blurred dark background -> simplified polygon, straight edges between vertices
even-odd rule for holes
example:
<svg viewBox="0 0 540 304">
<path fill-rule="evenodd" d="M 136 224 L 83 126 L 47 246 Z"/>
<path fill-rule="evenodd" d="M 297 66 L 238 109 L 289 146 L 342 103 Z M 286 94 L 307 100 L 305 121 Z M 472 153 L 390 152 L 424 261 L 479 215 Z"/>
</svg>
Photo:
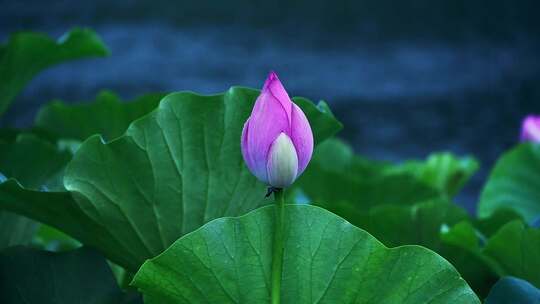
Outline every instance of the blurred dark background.
<svg viewBox="0 0 540 304">
<path fill-rule="evenodd" d="M 379 159 L 396 161 L 427 156 L 432 151 L 451 151 L 460 155 L 475 155 L 481 162 L 481 170 L 457 200 L 473 212 L 479 190 L 496 158 L 518 140 L 520 121 L 528 112 L 540 112 L 540 2 L 536 0 L 510 1 L 455 0 L 451 1 L 416 0 L 406 1 L 379 0 L 336 1 L 306 0 L 252 1 L 243 0 L 221 1 L 137 1 L 1 0 L 0 5 L 0 40 L 5 41 L 10 32 L 21 30 L 43 31 L 57 37 L 73 26 L 90 26 L 100 34 L 112 52 L 112 57 L 67 64 L 41 73 L 21 95 L 0 122 L 0 126 L 28 127 L 40 105 L 54 98 L 75 101 L 91 100 L 100 89 L 111 89 L 128 99 L 147 92 L 191 90 L 203 93 L 222 92 L 232 85 L 260 87 L 270 68 L 277 71 L 291 95 L 327 100 L 345 127 L 340 136 L 350 142 L 357 152 Z"/>
</svg>

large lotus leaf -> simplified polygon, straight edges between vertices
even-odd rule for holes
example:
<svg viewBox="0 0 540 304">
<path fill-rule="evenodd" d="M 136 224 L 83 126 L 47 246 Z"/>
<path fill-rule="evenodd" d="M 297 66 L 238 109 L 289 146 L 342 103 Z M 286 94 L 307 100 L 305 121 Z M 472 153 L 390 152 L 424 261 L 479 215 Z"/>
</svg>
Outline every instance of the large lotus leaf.
<svg viewBox="0 0 540 304">
<path fill-rule="evenodd" d="M 11 102 L 16 96 L 33 77 L 41 71 L 53 65 L 72 60 L 93 57 L 102 57 L 108 55 L 108 50 L 99 37 L 92 31 L 88 29 L 80 29 L 76 28 L 63 35 L 57 42 L 45 35 L 31 32 L 20 32 L 11 36 L 6 44 L 0 46 L 0 116 L 5 112 Z"/>
<path fill-rule="evenodd" d="M 521 221 L 517 220 L 505 225 L 495 234 L 489 239 L 483 251 L 485 255 L 490 257 L 497 261 L 502 268 L 505 274 L 521 278 L 526 280 L 540 288 L 540 229 L 528 228 Z"/>
<path fill-rule="evenodd" d="M 43 223 L 51 223 L 52 226 L 71 227 L 70 235 L 80 238 L 81 235 L 84 235 L 91 231 L 97 232 L 94 237 L 97 241 L 107 235 L 106 231 L 98 224 L 91 222 L 81 222 L 77 216 L 82 211 L 75 203 L 70 192 L 64 191 L 42 191 L 23 188 L 17 180 L 11 178 L 5 182 L 0 184 L 0 207 L 25 216 Z M 62 216 L 62 224 L 55 224 Z M 53 218 L 59 219 L 52 222 Z M 69 214 L 73 216 L 65 216 Z"/>
<path fill-rule="evenodd" d="M 15 180 L 6 181 L 7 176 L 11 179 L 15 178 L 21 184 L 30 189 L 41 190 L 45 191 L 49 188 L 57 189 L 61 188 L 61 180 L 63 169 L 71 157 L 69 153 L 60 151 L 53 145 L 45 141 L 39 139 L 31 135 L 22 134 L 18 136 L 13 143 L 0 143 L 0 199 L 2 199 L 4 194 L 1 189 L 6 185 Z M 24 245 L 29 244 L 37 228 L 37 223 L 22 216 L 16 215 L 10 212 L 0 212 L 0 249 L 16 245 Z"/>
<path fill-rule="evenodd" d="M 21 247 L 13 247 L 0 252 L 0 303 L 5 304 L 71 304 L 75 303 L 84 304 L 98 304 L 141 303 L 140 297 L 124 294 L 119 288 L 105 259 L 94 251 L 87 248 L 83 248 L 68 252 L 56 253 Z"/>
<path fill-rule="evenodd" d="M 456 267 L 471 286 L 479 294 L 485 296 L 498 277 L 493 269 L 493 265 L 481 255 L 477 244 L 475 252 L 468 248 L 471 243 L 478 243 L 478 239 L 473 228 L 472 236 L 463 233 L 459 234 L 460 230 L 455 225 L 470 219 L 467 212 L 457 205 L 447 201 L 439 199 L 406 206 L 402 205 L 379 205 L 368 210 L 364 210 L 353 203 L 327 204 L 329 210 L 343 217 L 353 224 L 367 231 L 386 245 L 391 247 L 402 245 L 422 245 L 437 252 L 447 259 Z M 446 242 L 444 238 L 452 238 L 457 244 Z"/>
<path fill-rule="evenodd" d="M 506 277 L 499 280 L 493 287 L 484 303 L 487 304 L 540 304 L 540 290 L 536 288 L 527 281 L 511 277 Z"/>
<path fill-rule="evenodd" d="M 450 153 L 435 153 L 428 156 L 425 161 L 409 161 L 397 166 L 391 166 L 387 168 L 388 172 L 395 172 L 408 173 L 414 176 L 418 179 L 440 191 L 449 197 L 455 196 L 463 186 L 478 169 L 480 164 L 473 158 L 469 157 L 458 158 Z"/>
<path fill-rule="evenodd" d="M 500 208 L 511 208 L 517 211 L 528 221 L 532 220 L 536 217 L 540 215 L 540 145 L 532 143 L 526 143 L 518 146 L 504 154 L 497 162 L 482 192 L 478 208 L 479 217 L 487 217 Z"/>
<path fill-rule="evenodd" d="M 352 225 L 341 218 L 321 208 L 307 205 L 289 205 L 285 207 L 284 248 L 280 295 L 280 303 L 480 303 L 476 296 L 450 264 L 435 253 L 419 246 L 406 246 L 391 249 L 387 248 L 366 232 Z M 239 218 L 220 218 L 181 238 L 162 254 L 146 262 L 135 276 L 133 283 L 145 296 L 146 303 L 270 303 L 271 291 L 270 279 L 272 255 L 272 236 L 274 232 L 274 206 L 266 206 Z"/>
<path fill-rule="evenodd" d="M 124 102 L 115 94 L 109 91 L 101 91 L 92 103 L 71 104 L 67 104 L 57 100 L 50 103 L 41 108 L 36 118 L 35 125 L 40 128 L 58 136 L 58 137 L 84 140 L 94 134 L 101 134 L 104 139 L 109 140 L 121 136 L 126 130 L 131 122 L 141 117 L 155 109 L 165 94 L 159 93 L 143 95 L 131 101 Z"/>
<path fill-rule="evenodd" d="M 326 208 L 331 208 L 336 204 L 353 202 L 358 204 L 358 208 L 366 210 L 373 206 L 383 204 L 411 204 L 440 196 L 440 192 L 425 184 L 407 173 L 384 173 L 384 168 L 388 165 L 381 162 L 370 162 L 353 154 L 348 147 L 338 140 L 334 139 L 325 142 L 317 148 L 310 164 L 310 169 L 304 173 L 295 186 L 301 188 L 310 200 Z"/>
<path fill-rule="evenodd" d="M 62 183 L 63 171 L 66 165 L 71 159 L 71 153 L 59 150 L 56 146 L 33 135 L 27 134 L 20 134 L 13 143 L 5 143 L 0 142 L 0 171 L 7 179 L 15 179 L 25 188 L 37 190 L 60 190 L 64 189 Z"/>
<path fill-rule="evenodd" d="M 93 136 L 83 143 L 66 170 L 64 184 L 76 200 L 63 193 L 45 193 L 55 197 L 40 197 L 40 193 L 24 191 L 12 184 L 7 190 L 14 200 L 0 200 L 2 208 L 17 212 L 51 225 L 75 237 L 83 243 L 99 248 L 108 258 L 131 271 L 136 271 L 145 260 L 160 253 L 181 236 L 218 217 L 240 215 L 270 202 L 264 198 L 266 187 L 254 178 L 245 166 L 240 151 L 240 136 L 243 125 L 250 113 L 259 91 L 243 88 L 232 88 L 224 94 L 203 96 L 188 92 L 176 93 L 166 96 L 155 111 L 133 123 L 125 135 L 105 144 L 99 136 Z M 337 132 L 341 126 L 324 105 L 319 109 L 306 99 L 296 99 L 297 104 L 304 110 L 312 126 L 317 143 Z"/>
</svg>

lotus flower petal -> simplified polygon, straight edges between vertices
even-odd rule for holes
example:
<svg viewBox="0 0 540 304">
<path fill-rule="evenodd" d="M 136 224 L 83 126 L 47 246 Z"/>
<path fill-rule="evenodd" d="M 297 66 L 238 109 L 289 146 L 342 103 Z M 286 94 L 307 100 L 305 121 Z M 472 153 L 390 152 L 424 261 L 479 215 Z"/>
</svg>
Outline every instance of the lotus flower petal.
<svg viewBox="0 0 540 304">
<path fill-rule="evenodd" d="M 291 132 L 290 136 L 295 147 L 297 152 L 298 160 L 298 176 L 304 171 L 308 164 L 312 156 L 313 148 L 313 138 L 312 131 L 306 116 L 300 108 L 295 104 L 293 104 L 292 115 L 291 128 Z"/>
<path fill-rule="evenodd" d="M 521 141 L 525 141 L 540 142 L 540 116 L 530 115 L 523 120 L 521 132 Z"/>
</svg>

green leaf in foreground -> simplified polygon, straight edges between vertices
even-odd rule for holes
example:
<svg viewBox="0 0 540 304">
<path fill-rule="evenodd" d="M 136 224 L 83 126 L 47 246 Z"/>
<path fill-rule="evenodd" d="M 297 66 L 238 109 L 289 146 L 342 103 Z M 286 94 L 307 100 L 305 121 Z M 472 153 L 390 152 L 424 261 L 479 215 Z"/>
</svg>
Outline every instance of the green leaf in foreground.
<svg viewBox="0 0 540 304">
<path fill-rule="evenodd" d="M 143 95 L 131 101 L 124 102 L 115 94 L 109 91 L 103 91 L 99 93 L 94 102 L 78 104 L 67 104 L 57 100 L 50 103 L 41 108 L 36 118 L 35 125 L 40 128 L 60 137 L 80 140 L 84 140 L 94 134 L 100 134 L 106 141 L 121 136 L 126 130 L 131 122 L 147 114 L 156 108 L 165 94 L 159 93 Z"/>
<path fill-rule="evenodd" d="M 112 261 L 134 273 L 145 260 L 160 253 L 181 236 L 218 217 L 240 215 L 272 201 L 263 198 L 267 187 L 258 181 L 246 168 L 241 155 L 239 142 L 243 125 L 250 113 L 259 91 L 243 88 L 233 88 L 223 94 L 203 96 L 188 92 L 174 93 L 164 98 L 156 110 L 131 124 L 125 135 L 106 143 L 98 136 L 92 136 L 80 146 L 66 170 L 64 184 L 69 192 L 45 193 L 32 192 L 19 188 L 14 184 L 6 185 L 4 198 L 0 195 L 0 208 L 20 213 L 48 224 L 76 238 L 83 243 L 99 249 Z M 322 111 L 306 99 L 296 99 L 297 104 L 303 109 L 311 123 L 316 142 L 320 142 L 340 129 L 341 125 L 327 110 Z"/>
<path fill-rule="evenodd" d="M 517 278 L 509 277 L 505 277 L 498 281 L 493 287 L 484 303 L 487 304 L 517 304 L 521 303 L 525 304 L 540 304 L 540 290 L 536 288 L 526 281 Z"/>
<path fill-rule="evenodd" d="M 407 246 L 388 249 L 369 234 L 324 209 L 307 205 L 289 205 L 285 207 L 286 217 L 284 235 L 285 239 L 281 291 L 281 303 L 480 303 L 476 296 L 449 263 L 433 252 L 418 246 Z M 144 293 L 147 303 L 269 303 L 271 290 L 270 281 L 271 253 L 275 208 L 268 205 L 239 218 L 221 218 L 180 239 L 159 256 L 146 262 L 135 276 L 133 284 Z"/>
<path fill-rule="evenodd" d="M 53 65 L 72 60 L 93 57 L 100 57 L 107 56 L 109 52 L 97 34 L 89 29 L 80 29 L 76 28 L 63 35 L 57 42 L 45 35 L 31 32 L 21 32 L 12 35 L 7 43 L 0 46 L 0 116 L 5 112 L 11 102 L 16 96 L 33 77 L 41 71 Z"/>
<path fill-rule="evenodd" d="M 528 228 L 519 220 L 508 223 L 489 239 L 483 251 L 485 255 L 490 257 L 497 261 L 501 266 L 506 275 L 515 276 L 526 280 L 540 288 L 540 229 Z"/>
<path fill-rule="evenodd" d="M 124 294 L 119 288 L 106 261 L 97 253 L 87 248 L 83 248 L 68 252 L 56 253 L 21 247 L 13 247 L 0 252 L 0 303 L 7 304 L 17 304 L 21 303 L 36 304 L 97 304 L 142 303 L 138 297 Z"/>
<path fill-rule="evenodd" d="M 509 208 L 513 209 L 519 213 L 528 221 L 529 221 L 540 215 L 540 145 L 532 143 L 521 144 L 504 154 L 497 162 L 482 192 L 478 208 L 479 217 L 488 217 L 498 209 L 505 208 Z"/>
</svg>

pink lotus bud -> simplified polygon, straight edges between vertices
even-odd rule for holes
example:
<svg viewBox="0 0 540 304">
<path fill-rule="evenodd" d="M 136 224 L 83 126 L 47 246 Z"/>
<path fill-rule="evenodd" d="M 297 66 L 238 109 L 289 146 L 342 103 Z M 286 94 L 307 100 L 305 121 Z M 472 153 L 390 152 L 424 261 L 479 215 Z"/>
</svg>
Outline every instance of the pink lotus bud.
<svg viewBox="0 0 540 304">
<path fill-rule="evenodd" d="M 283 188 L 291 185 L 307 166 L 311 158 L 313 150 L 313 135 L 308 120 L 303 112 L 290 98 L 275 73 L 271 72 L 268 77 L 249 117 L 244 126 L 241 139 L 241 148 L 243 157 L 249 169 L 258 179 L 275 188 Z"/>
<path fill-rule="evenodd" d="M 521 136 L 521 141 L 528 141 L 540 143 L 540 116 L 530 115 L 524 119 L 522 123 Z"/>
</svg>

